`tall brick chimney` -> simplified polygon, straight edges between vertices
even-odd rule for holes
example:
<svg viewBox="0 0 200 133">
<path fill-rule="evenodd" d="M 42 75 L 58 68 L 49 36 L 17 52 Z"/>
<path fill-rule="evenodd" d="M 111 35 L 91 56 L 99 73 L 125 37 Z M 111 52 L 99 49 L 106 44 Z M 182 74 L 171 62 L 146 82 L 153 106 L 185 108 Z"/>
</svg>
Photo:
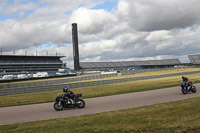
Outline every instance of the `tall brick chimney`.
<svg viewBox="0 0 200 133">
<path fill-rule="evenodd" d="M 77 25 L 78 24 L 74 23 L 72 25 L 72 35 L 73 47 L 73 51 L 74 65 L 74 69 L 75 71 L 79 71 L 80 69 L 79 55 L 78 40 L 78 36 Z"/>
</svg>

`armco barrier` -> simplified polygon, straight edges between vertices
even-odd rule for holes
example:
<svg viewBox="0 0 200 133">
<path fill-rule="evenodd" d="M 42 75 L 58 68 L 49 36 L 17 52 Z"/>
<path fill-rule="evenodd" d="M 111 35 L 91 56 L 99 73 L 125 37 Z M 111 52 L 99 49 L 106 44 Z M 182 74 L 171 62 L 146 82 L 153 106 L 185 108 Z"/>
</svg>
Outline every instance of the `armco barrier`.
<svg viewBox="0 0 200 133">
<path fill-rule="evenodd" d="M 58 79 L 43 81 L 35 81 L 31 82 L 17 83 L 13 83 L 2 85 L 0 85 L 0 89 L 5 88 L 5 89 L 12 88 L 20 88 L 24 87 L 37 86 L 42 86 L 46 85 L 47 86 L 55 84 L 58 84 L 70 82 L 82 81 L 83 80 L 98 79 L 109 77 L 117 76 L 117 73 L 113 74 L 101 75 L 99 75 L 81 76 L 83 77 L 75 77 L 63 79 Z"/>
<path fill-rule="evenodd" d="M 195 71 L 191 72 L 187 72 L 177 73 L 169 74 L 157 75 L 149 76 L 137 77 L 125 78 L 119 79 L 103 80 L 97 81 L 79 82 L 75 83 L 61 84 L 55 85 L 33 86 L 17 88 L 1 88 L 0 91 L 0 96 L 10 95 L 21 94 L 37 92 L 43 92 L 47 91 L 60 90 L 64 87 L 68 87 L 73 89 L 74 88 L 79 88 L 83 87 L 94 86 L 108 84 L 119 83 L 132 81 L 143 80 L 159 78 L 166 77 L 191 74 L 200 73 L 200 71 Z"/>
<path fill-rule="evenodd" d="M 116 73 L 112 74 L 108 74 L 98 75 L 93 75 L 77 77 L 71 77 L 70 79 L 70 77 L 63 79 L 58 79 L 43 81 L 24 82 L 22 83 L 13 83 L 2 85 L 0 85 L 0 88 L 6 88 L 4 89 L 13 88 L 18 88 L 27 87 L 36 86 L 40 87 L 41 86 L 45 86 L 45 85 L 47 86 L 57 84 L 72 82 L 80 81 L 85 80 L 98 79 L 102 79 L 108 77 L 118 76 L 118 74 Z M 123 75 L 128 75 L 144 72 L 156 71 L 161 70 L 174 69 L 176 68 L 163 68 L 161 69 L 144 69 L 136 70 L 122 71 L 120 72 L 122 76 Z"/>
</svg>

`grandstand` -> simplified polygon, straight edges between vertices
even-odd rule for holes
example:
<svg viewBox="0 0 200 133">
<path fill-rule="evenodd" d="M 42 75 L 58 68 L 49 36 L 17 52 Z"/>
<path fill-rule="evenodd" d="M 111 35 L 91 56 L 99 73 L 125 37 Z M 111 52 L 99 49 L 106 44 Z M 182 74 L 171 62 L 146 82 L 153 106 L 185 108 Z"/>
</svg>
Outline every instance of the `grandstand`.
<svg viewBox="0 0 200 133">
<path fill-rule="evenodd" d="M 197 55 L 188 55 L 189 58 L 193 65 L 200 65 L 200 54 L 195 54 Z"/>
<path fill-rule="evenodd" d="M 179 59 L 166 59 L 164 60 L 157 60 L 139 61 L 130 61 L 112 62 L 80 62 L 80 67 L 85 70 L 116 70 L 133 69 L 144 69 L 161 68 L 167 68 L 176 66 L 181 65 L 181 63 Z"/>
<path fill-rule="evenodd" d="M 58 71 L 58 69 L 60 69 L 64 67 L 64 63 L 59 59 L 65 57 L 63 56 L 28 56 L 10 55 L 0 55 L 0 72 L 20 72 L 27 71 L 25 72 L 36 71 Z"/>
</svg>

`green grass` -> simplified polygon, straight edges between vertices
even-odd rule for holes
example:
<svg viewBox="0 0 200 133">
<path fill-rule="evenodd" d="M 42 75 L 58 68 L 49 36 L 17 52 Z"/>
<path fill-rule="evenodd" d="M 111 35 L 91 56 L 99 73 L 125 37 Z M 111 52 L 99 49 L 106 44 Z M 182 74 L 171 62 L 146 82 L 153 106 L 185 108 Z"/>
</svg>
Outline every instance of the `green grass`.
<svg viewBox="0 0 200 133">
<path fill-rule="evenodd" d="M 181 76 L 174 76 L 176 77 L 172 77 L 153 79 L 145 80 L 128 82 L 113 84 L 104 85 L 87 87 L 74 89 L 72 90 L 76 93 L 81 93 L 83 94 L 83 98 L 88 98 L 104 96 L 120 94 L 134 92 L 150 90 L 175 86 L 179 85 L 181 81 Z M 0 97 L 0 107 L 12 106 L 29 104 L 40 103 L 50 102 L 54 101 L 56 96 L 58 93 L 62 93 L 62 87 L 60 91 L 41 92 L 39 93 L 33 93 L 17 95 L 3 96 Z M 195 82 L 196 83 L 200 82 L 200 72 L 196 74 L 188 75 L 188 78 Z"/>
<path fill-rule="evenodd" d="M 53 133 L 57 132 L 74 133 L 119 133 L 142 132 L 160 132 L 158 133 L 165 132 L 200 132 L 200 97 L 195 98 L 173 102 L 154 105 L 129 109 L 116 111 L 102 113 L 86 115 L 81 116 L 69 117 L 59 119 L 47 120 L 35 122 L 31 122 L 18 124 L 6 125 L 0 126 L 0 133 L 9 133 L 13 132 L 20 133 L 26 132 L 27 133 L 38 133 L 42 132 Z"/>
</svg>

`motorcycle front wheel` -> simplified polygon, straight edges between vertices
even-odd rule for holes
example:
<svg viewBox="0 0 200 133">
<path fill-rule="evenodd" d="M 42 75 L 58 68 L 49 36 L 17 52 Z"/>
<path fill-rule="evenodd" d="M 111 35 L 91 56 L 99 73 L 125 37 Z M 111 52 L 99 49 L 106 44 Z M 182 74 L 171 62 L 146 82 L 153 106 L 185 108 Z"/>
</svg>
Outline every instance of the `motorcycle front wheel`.
<svg viewBox="0 0 200 133">
<path fill-rule="evenodd" d="M 78 100 L 76 103 L 77 107 L 80 108 L 84 108 L 85 107 L 85 103 L 84 100 L 80 99 L 79 99 Z"/>
<path fill-rule="evenodd" d="M 196 93 L 196 88 L 197 87 L 193 86 L 192 91 L 194 93 Z"/>
<path fill-rule="evenodd" d="M 187 94 L 187 88 L 186 90 L 183 86 L 182 88 L 182 92 L 183 94 Z"/>
<path fill-rule="evenodd" d="M 63 110 L 63 104 L 61 102 L 60 106 L 58 102 L 55 102 L 54 105 L 54 109 L 57 111 L 59 111 Z"/>
</svg>

